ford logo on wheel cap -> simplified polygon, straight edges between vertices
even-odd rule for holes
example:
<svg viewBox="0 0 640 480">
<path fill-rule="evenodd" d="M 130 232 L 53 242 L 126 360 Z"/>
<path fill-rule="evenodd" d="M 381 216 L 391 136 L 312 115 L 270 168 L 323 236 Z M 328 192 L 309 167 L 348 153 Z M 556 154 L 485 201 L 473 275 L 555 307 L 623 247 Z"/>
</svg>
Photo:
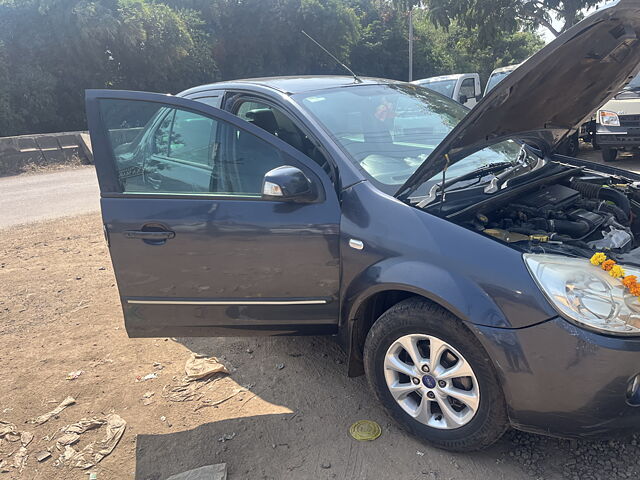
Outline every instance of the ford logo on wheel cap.
<svg viewBox="0 0 640 480">
<path fill-rule="evenodd" d="M 434 388 L 436 385 L 436 380 L 433 376 L 429 375 L 425 375 L 422 379 L 424 385 L 428 388 Z"/>
</svg>

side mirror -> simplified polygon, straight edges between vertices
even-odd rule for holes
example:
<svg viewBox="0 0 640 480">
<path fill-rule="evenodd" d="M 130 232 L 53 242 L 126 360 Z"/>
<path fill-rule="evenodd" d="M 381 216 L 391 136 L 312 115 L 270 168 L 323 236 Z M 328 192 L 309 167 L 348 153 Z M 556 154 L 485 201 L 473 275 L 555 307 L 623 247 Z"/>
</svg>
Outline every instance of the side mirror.
<svg viewBox="0 0 640 480">
<path fill-rule="evenodd" d="M 266 173 L 263 180 L 262 195 L 262 199 L 267 200 L 300 203 L 311 203 L 318 199 L 317 189 L 311 180 L 298 168 L 291 166 L 280 166 Z"/>
<path fill-rule="evenodd" d="M 464 104 L 463 105 L 467 103 L 469 99 L 466 95 L 462 94 L 459 95 L 459 100 L 458 100 L 460 104 Z"/>
</svg>

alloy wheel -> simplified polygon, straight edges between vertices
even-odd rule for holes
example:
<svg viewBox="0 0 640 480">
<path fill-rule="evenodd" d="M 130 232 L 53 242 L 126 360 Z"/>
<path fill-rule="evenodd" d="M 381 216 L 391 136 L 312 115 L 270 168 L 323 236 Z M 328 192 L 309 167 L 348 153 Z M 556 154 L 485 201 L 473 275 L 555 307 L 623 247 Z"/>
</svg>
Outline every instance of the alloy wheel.
<svg viewBox="0 0 640 480">
<path fill-rule="evenodd" d="M 479 408 L 480 394 L 477 378 L 470 364 L 452 345 L 432 335 L 413 334 L 403 336 L 392 343 L 386 353 L 384 361 L 384 375 L 389 392 L 404 411 L 420 423 L 437 429 L 450 430 L 462 427 L 471 421 Z"/>
</svg>

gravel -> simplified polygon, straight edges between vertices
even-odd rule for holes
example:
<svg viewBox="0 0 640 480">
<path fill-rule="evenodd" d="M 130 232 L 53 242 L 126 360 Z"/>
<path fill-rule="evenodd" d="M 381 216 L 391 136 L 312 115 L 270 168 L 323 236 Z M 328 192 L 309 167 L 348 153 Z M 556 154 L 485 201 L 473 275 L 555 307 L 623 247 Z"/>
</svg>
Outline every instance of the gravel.
<svg viewBox="0 0 640 480">
<path fill-rule="evenodd" d="M 571 441 L 541 436 L 515 431 L 509 431 L 503 440 L 506 451 L 501 461 L 509 461 L 517 464 L 533 479 L 560 478 L 570 480 L 588 480 L 636 479 L 640 474 L 640 435 L 636 434 L 630 438 L 602 441 L 589 441 L 585 440 Z"/>
</svg>

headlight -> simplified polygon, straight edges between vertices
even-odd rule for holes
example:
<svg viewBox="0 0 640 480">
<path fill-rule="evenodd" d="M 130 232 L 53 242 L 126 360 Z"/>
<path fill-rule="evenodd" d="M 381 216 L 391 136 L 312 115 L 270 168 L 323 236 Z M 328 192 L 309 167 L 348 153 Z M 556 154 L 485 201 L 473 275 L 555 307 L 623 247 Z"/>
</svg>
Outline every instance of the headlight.
<svg viewBox="0 0 640 480">
<path fill-rule="evenodd" d="M 535 281 L 561 315 L 582 325 L 608 334 L 625 335 L 640 335 L 640 302 L 622 284 L 621 280 L 612 277 L 604 270 L 591 264 L 588 259 L 579 259 L 555 255 L 533 254 L 525 254 L 524 259 Z M 640 270 L 624 267 L 626 275 L 637 275 L 640 279 Z"/>
<path fill-rule="evenodd" d="M 616 113 L 607 111 L 600 111 L 599 114 L 600 124 L 604 126 L 620 126 L 620 122 L 619 117 Z"/>
</svg>

